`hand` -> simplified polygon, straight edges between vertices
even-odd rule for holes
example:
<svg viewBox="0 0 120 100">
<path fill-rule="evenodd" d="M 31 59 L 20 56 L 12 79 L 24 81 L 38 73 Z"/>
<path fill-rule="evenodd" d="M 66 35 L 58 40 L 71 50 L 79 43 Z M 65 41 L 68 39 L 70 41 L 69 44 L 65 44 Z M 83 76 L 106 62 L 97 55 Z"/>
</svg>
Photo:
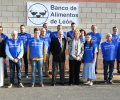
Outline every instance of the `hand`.
<svg viewBox="0 0 120 100">
<path fill-rule="evenodd" d="M 76 57 L 76 60 L 80 60 L 80 57 Z"/>
<path fill-rule="evenodd" d="M 2 38 L 0 38 L 0 44 L 2 42 Z"/>
<path fill-rule="evenodd" d="M 18 61 L 17 57 L 16 59 L 15 57 L 14 62 L 17 63 Z"/>
<path fill-rule="evenodd" d="M 30 64 L 30 60 L 28 60 L 28 64 Z"/>
</svg>

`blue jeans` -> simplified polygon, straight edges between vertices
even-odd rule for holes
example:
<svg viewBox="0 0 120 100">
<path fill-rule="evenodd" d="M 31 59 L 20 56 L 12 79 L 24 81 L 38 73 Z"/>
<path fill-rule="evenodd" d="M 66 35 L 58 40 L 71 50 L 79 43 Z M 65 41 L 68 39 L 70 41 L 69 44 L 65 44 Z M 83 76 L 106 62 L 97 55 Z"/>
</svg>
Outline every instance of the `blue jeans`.
<svg viewBox="0 0 120 100">
<path fill-rule="evenodd" d="M 19 59 L 17 63 L 16 63 L 11 60 L 9 60 L 10 70 L 10 81 L 13 85 L 14 84 L 14 80 L 15 72 L 15 66 L 16 68 L 18 81 L 18 84 L 21 83 L 21 73 L 22 63 L 22 59 L 20 59 L 20 61 Z"/>
<path fill-rule="evenodd" d="M 37 67 L 39 79 L 40 84 L 41 83 L 43 83 L 43 77 L 42 70 L 43 60 L 31 60 L 32 72 L 32 83 L 35 83 L 36 69 Z"/>
<path fill-rule="evenodd" d="M 59 65 L 60 79 L 61 83 L 64 83 L 64 62 L 54 62 L 53 60 L 52 71 L 52 83 L 56 83 L 56 76 L 57 66 Z"/>
<path fill-rule="evenodd" d="M 104 79 L 105 81 L 110 80 L 112 80 L 113 76 L 114 64 L 115 61 L 114 60 L 112 61 L 104 61 L 106 60 L 103 61 L 104 67 Z M 108 68 L 109 70 L 109 78 L 108 75 Z"/>
</svg>

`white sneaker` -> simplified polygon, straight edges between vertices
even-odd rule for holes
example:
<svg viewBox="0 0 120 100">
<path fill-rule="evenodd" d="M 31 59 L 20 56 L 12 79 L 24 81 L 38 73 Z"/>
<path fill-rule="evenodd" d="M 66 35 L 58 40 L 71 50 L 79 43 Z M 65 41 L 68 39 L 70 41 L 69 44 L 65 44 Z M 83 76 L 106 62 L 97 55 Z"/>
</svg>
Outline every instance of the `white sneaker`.
<svg viewBox="0 0 120 100">
<path fill-rule="evenodd" d="M 35 87 L 35 84 L 33 82 L 31 87 Z"/>
<path fill-rule="evenodd" d="M 40 83 L 40 87 L 44 87 L 44 84 L 42 83 Z"/>
<path fill-rule="evenodd" d="M 90 81 L 87 81 L 87 82 L 83 84 L 88 85 L 90 84 Z"/>
<path fill-rule="evenodd" d="M 14 87 L 13 86 L 13 84 L 11 84 L 7 87 L 10 88 Z"/>
<path fill-rule="evenodd" d="M 24 85 L 21 83 L 19 83 L 19 86 L 22 88 L 24 88 Z"/>
<path fill-rule="evenodd" d="M 92 86 L 93 84 L 93 82 L 89 82 L 91 83 L 88 85 Z"/>
<path fill-rule="evenodd" d="M 28 76 L 26 76 L 26 79 L 28 79 Z"/>
</svg>

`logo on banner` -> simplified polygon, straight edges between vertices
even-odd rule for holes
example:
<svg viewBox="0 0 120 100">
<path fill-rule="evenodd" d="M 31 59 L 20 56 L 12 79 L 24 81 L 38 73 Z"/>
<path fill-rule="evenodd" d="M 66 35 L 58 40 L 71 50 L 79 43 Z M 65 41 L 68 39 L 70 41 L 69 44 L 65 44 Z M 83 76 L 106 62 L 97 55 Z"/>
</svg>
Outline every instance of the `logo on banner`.
<svg viewBox="0 0 120 100">
<path fill-rule="evenodd" d="M 48 10 L 43 4 L 39 3 L 34 3 L 36 4 L 31 5 L 28 10 L 28 18 L 32 23 L 36 25 L 40 25 L 46 22 L 49 16 L 49 14 Z"/>
</svg>

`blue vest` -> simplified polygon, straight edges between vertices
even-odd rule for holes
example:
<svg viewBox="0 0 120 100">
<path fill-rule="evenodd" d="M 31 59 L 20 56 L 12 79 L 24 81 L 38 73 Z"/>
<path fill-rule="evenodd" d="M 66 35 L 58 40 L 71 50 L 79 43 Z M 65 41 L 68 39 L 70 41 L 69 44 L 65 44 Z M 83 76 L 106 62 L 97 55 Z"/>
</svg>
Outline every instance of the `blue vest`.
<svg viewBox="0 0 120 100">
<path fill-rule="evenodd" d="M 24 51 L 26 54 L 27 50 L 28 42 L 29 38 L 31 38 L 31 34 L 27 33 L 21 34 L 23 33 L 18 33 L 18 37 L 23 43 L 24 47 Z"/>
<path fill-rule="evenodd" d="M 112 41 L 118 44 L 120 41 L 120 34 L 115 35 L 117 34 L 112 34 Z"/>
<path fill-rule="evenodd" d="M 44 49 L 44 43 L 43 39 L 39 38 L 40 39 L 32 38 L 30 40 L 29 38 L 28 46 L 29 44 L 30 52 L 30 56 L 31 60 L 33 58 L 43 58 L 44 52 L 43 53 Z"/>
<path fill-rule="evenodd" d="M 87 33 L 92 36 L 92 42 L 96 44 L 97 47 L 99 47 L 101 41 L 102 35 L 99 33 L 89 32 L 91 33 Z"/>
<path fill-rule="evenodd" d="M 51 39 L 49 37 L 45 36 L 46 37 L 41 37 L 41 40 L 42 38 L 44 42 L 46 47 L 46 52 L 47 50 L 46 55 L 48 55 L 50 54 L 50 47 Z"/>
<path fill-rule="evenodd" d="M 50 37 L 53 38 L 57 38 L 58 36 L 58 32 L 56 31 L 57 32 L 52 32 Z M 66 32 L 63 33 L 63 38 L 64 38 L 68 37 L 66 36 Z"/>
<path fill-rule="evenodd" d="M 21 51 L 22 41 L 19 39 L 14 40 L 12 39 L 8 39 L 6 42 L 6 44 L 8 44 L 10 54 L 11 54 L 13 58 L 17 58 Z"/>
<path fill-rule="evenodd" d="M 113 42 L 108 43 L 110 42 L 103 42 L 102 44 L 101 42 L 101 47 L 103 58 L 103 60 L 108 61 L 115 60 L 116 59 L 117 51 L 117 44 L 116 44 Z"/>
<path fill-rule="evenodd" d="M 94 55 L 97 51 L 97 49 L 95 45 L 93 43 L 91 47 L 90 48 L 90 44 L 87 43 L 84 48 L 84 51 L 83 60 L 85 63 L 89 63 L 93 62 L 94 58 Z"/>
<path fill-rule="evenodd" d="M 68 33 L 67 31 L 67 38 L 68 36 L 71 40 L 72 39 L 74 38 L 73 33 L 73 31 L 69 31 Z"/>
</svg>

